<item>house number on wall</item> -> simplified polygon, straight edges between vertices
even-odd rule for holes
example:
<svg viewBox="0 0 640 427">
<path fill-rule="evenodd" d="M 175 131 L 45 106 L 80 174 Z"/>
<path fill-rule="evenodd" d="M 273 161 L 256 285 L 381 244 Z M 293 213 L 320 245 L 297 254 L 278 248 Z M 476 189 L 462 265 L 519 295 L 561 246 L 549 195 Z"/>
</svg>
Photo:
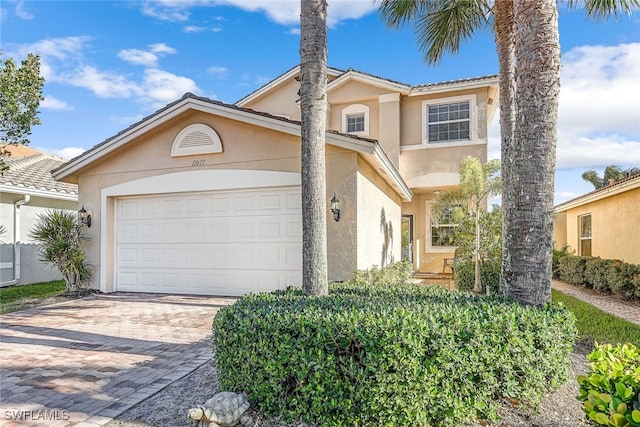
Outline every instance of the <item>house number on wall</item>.
<svg viewBox="0 0 640 427">
<path fill-rule="evenodd" d="M 198 160 L 194 160 L 192 163 L 192 167 L 199 166 L 204 166 L 205 164 L 205 159 L 202 159 Z"/>
</svg>

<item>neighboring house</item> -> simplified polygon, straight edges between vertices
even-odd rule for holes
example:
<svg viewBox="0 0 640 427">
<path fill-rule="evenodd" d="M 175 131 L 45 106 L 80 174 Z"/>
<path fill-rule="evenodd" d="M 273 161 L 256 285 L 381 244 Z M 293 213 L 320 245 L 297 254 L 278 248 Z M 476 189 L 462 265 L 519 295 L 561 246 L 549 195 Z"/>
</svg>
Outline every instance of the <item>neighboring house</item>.
<svg viewBox="0 0 640 427">
<path fill-rule="evenodd" d="M 77 211 L 77 185 L 54 181 L 51 175 L 52 170 L 64 164 L 65 160 L 38 151 L 22 145 L 5 145 L 4 147 L 12 154 L 4 160 L 10 168 L 0 177 L 0 222 L 6 231 L 0 235 L 0 286 L 7 286 L 15 284 L 27 284 L 61 279 L 61 273 L 40 261 L 39 246 L 29 235 L 39 215 L 49 209 L 61 209 Z"/>
<path fill-rule="evenodd" d="M 52 172 L 55 179 L 79 185 L 80 202 L 91 212 L 95 226 L 88 230 L 93 243 L 87 249 L 88 259 L 100 268 L 94 286 L 103 291 L 134 291 L 234 295 L 301 284 L 301 237 L 299 67 L 295 67 L 233 105 L 187 94 Z M 326 157 L 328 267 L 330 280 L 347 280 L 354 270 L 389 264 L 407 256 L 419 271 L 442 272 L 444 259 L 453 257 L 454 250 L 447 238 L 452 225 L 440 220 L 437 226 L 431 222 L 429 207 L 438 191 L 459 185 L 458 167 L 461 159 L 469 154 L 487 161 L 487 129 L 497 107 L 498 78 L 493 76 L 415 86 L 406 85 L 353 70 L 329 69 Z M 337 222 L 329 210 L 333 198 L 339 199 L 340 218 Z"/>
<path fill-rule="evenodd" d="M 555 207 L 554 230 L 554 239 L 556 247 L 567 245 L 576 255 L 591 256 L 597 256 L 606 259 L 616 259 L 631 263 L 640 264 L 640 173 L 628 178 L 618 181 L 574 199 L 563 203 Z"/>
</svg>

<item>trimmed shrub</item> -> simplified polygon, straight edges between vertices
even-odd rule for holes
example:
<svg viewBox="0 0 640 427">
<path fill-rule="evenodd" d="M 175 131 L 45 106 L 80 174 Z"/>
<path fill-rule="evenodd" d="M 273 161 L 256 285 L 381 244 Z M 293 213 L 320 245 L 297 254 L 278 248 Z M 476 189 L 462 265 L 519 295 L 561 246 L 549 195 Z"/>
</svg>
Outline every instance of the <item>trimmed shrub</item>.
<svg viewBox="0 0 640 427">
<path fill-rule="evenodd" d="M 473 261 L 456 259 L 454 267 L 454 282 L 458 290 L 468 291 L 473 289 L 475 280 L 475 266 Z M 487 260 L 482 263 L 480 268 L 481 280 L 481 284 L 484 292 L 488 285 L 492 295 L 498 294 L 501 271 L 501 260 Z"/>
<path fill-rule="evenodd" d="M 551 387 L 557 387 L 565 381 L 576 331 L 573 317 L 564 307 L 548 304 L 543 307 L 527 307 L 495 297 L 484 297 L 448 291 L 439 287 L 369 285 L 352 281 L 331 285 L 328 296 L 307 297 L 298 289 L 244 296 L 234 304 L 219 311 L 213 323 L 213 346 L 221 389 L 248 393 L 251 402 L 265 414 L 279 417 L 283 422 L 302 421 L 329 426 L 401 426 L 456 425 L 476 418 L 495 419 L 498 403 L 505 396 L 534 407 Z"/>
<path fill-rule="evenodd" d="M 609 288 L 612 292 L 621 296 L 627 299 L 640 299 L 640 286 L 637 285 L 640 278 L 640 265 L 621 262 L 616 260 L 612 262 L 606 273 L 606 278 Z"/>
<path fill-rule="evenodd" d="M 587 260 L 591 257 L 577 256 L 567 256 L 560 258 L 558 267 L 560 280 L 573 285 L 586 286 L 585 272 Z"/>
<path fill-rule="evenodd" d="M 585 265 L 584 280 L 588 285 L 588 287 L 603 292 L 610 292 L 611 290 L 607 277 L 609 269 L 613 266 L 614 262 L 613 260 L 606 260 L 596 257 L 586 259 Z"/>
<path fill-rule="evenodd" d="M 578 399 L 583 403 L 583 409 L 589 419 L 595 424 L 614 427 L 623 427 L 627 426 L 640 427 L 640 348 L 628 343 L 623 345 L 613 346 L 609 344 L 596 346 L 595 350 L 587 356 L 589 361 L 590 371 L 587 375 L 576 377 L 580 386 Z"/>
<path fill-rule="evenodd" d="M 560 248 L 556 248 L 554 241 L 554 246 L 552 250 L 552 274 L 555 279 L 559 278 L 559 267 L 560 259 L 570 255 L 569 249 L 570 247 L 566 244 Z"/>
<path fill-rule="evenodd" d="M 559 279 L 570 284 L 592 288 L 601 292 L 612 293 L 623 298 L 640 300 L 640 265 L 627 263 L 617 260 L 602 259 L 598 257 L 567 256 L 560 258 L 559 265 Z"/>
<path fill-rule="evenodd" d="M 364 270 L 357 270 L 353 276 L 353 280 L 372 285 L 395 284 L 405 284 L 412 276 L 414 272 L 414 268 L 412 262 L 404 260 L 382 268 L 374 266 L 370 269 Z"/>
</svg>

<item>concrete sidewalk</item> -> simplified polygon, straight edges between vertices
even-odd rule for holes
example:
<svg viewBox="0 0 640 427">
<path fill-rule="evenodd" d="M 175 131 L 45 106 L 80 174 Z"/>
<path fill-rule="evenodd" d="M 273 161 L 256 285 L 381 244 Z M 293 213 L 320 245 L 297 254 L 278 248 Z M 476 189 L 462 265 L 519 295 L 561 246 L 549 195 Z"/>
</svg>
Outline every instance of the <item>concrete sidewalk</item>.
<svg viewBox="0 0 640 427">
<path fill-rule="evenodd" d="M 563 282 L 552 280 L 552 288 L 561 292 L 579 299 L 590 304 L 599 309 L 615 316 L 636 324 L 640 325 L 640 306 L 625 301 L 617 300 L 611 296 L 601 295 L 587 289 L 567 284 Z"/>
<path fill-rule="evenodd" d="M 234 302 L 234 298 L 116 293 L 90 297 L 53 305 L 31 309 L 0 316 L 0 426 L 96 426 L 101 425 L 178 379 L 183 377 L 205 363 L 210 363 L 212 356 L 210 339 L 213 318 L 219 309 Z"/>
</svg>

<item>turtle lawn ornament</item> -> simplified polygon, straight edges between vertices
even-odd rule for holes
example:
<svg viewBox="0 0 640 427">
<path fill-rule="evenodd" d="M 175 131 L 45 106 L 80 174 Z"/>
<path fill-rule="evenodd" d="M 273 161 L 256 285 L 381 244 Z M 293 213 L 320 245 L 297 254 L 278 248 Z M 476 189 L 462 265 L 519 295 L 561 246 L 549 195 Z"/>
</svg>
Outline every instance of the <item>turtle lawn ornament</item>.
<svg viewBox="0 0 640 427">
<path fill-rule="evenodd" d="M 250 405 L 246 397 L 240 394 L 229 392 L 219 392 L 200 406 L 196 408 L 192 408 L 188 410 L 187 417 L 192 420 L 198 421 L 197 427 L 229 427 L 236 426 L 249 427 L 253 426 L 253 418 L 246 413 Z"/>
</svg>

